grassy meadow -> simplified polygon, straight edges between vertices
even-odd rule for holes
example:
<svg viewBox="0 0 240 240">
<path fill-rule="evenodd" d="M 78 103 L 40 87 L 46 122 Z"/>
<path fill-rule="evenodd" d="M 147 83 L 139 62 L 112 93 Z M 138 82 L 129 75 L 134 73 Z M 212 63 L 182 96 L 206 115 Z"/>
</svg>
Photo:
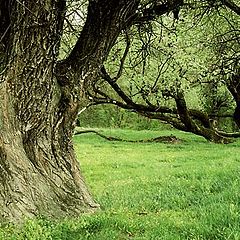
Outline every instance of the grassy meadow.
<svg viewBox="0 0 240 240">
<path fill-rule="evenodd" d="M 108 141 L 94 134 L 86 134 L 78 135 L 74 138 L 75 148 L 80 161 L 81 167 L 87 183 L 96 201 L 101 205 L 101 209 L 95 214 L 89 215 L 85 214 L 76 219 L 64 219 L 60 221 L 53 221 L 43 218 L 26 221 L 23 226 L 5 225 L 0 227 L 0 239 L 6 240 L 11 239 L 23 240 L 27 239 L 56 240 L 79 240 L 83 239 L 102 240 L 123 239 L 156 240 L 170 240 L 201 239 L 212 240 L 229 239 L 240 240 L 240 141 L 226 145 L 208 143 L 203 138 L 174 130 L 154 131 L 141 131 L 114 129 L 98 129 L 99 132 L 109 135 L 133 140 L 144 139 L 173 134 L 183 141 L 175 143 L 135 143 Z"/>
</svg>

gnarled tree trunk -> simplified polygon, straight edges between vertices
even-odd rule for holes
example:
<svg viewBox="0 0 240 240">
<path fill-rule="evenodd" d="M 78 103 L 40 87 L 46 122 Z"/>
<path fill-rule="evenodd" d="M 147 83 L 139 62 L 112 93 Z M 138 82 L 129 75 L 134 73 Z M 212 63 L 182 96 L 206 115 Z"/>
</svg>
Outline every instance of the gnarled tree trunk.
<svg viewBox="0 0 240 240">
<path fill-rule="evenodd" d="M 107 56 L 111 48 L 121 31 L 130 20 L 137 7 L 136 1 L 128 0 L 123 1 L 105 0 L 89 1 L 88 16 L 84 27 L 79 39 L 69 57 L 61 62 L 57 62 L 58 50 L 62 33 L 63 18 L 66 4 L 64 0 L 29 0 L 22 3 L 15 1 L 1 0 L 1 34 L 0 53 L 2 57 L 0 82 L 0 207 L 1 211 L 0 218 L 14 221 L 40 214 L 56 217 L 69 216 L 75 216 L 84 211 L 92 211 L 98 207 L 89 193 L 80 172 L 79 165 L 73 150 L 72 138 L 75 122 L 79 109 L 80 102 L 81 86 L 93 80 Z"/>
</svg>

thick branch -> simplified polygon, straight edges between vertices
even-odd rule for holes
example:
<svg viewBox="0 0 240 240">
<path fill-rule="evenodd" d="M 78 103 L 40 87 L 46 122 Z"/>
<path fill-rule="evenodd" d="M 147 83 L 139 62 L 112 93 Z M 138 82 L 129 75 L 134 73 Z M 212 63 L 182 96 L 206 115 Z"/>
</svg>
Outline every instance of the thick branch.
<svg viewBox="0 0 240 240">
<path fill-rule="evenodd" d="M 180 92 L 175 95 L 177 96 L 174 96 L 177 108 L 178 113 L 182 122 L 189 131 L 194 131 L 195 128 L 196 130 L 196 126 L 192 120 L 189 114 L 186 103 L 183 93 Z"/>
<path fill-rule="evenodd" d="M 170 108 L 162 106 L 156 106 L 150 105 L 152 106 L 148 106 L 141 104 L 139 104 L 133 101 L 121 88 L 117 83 L 118 82 L 114 81 L 106 71 L 107 70 L 103 67 L 102 66 L 101 73 L 102 71 L 102 76 L 109 84 L 112 88 L 118 95 L 129 107 L 129 109 L 133 109 L 137 111 L 155 112 L 174 113 L 174 110 Z M 113 100 L 110 101 L 117 105 L 118 101 L 114 100 Z M 111 98 L 109 97 L 106 102 L 107 104 Z"/>
<path fill-rule="evenodd" d="M 99 91 L 94 91 L 99 94 L 104 98 L 98 98 L 92 95 L 91 96 L 95 102 L 103 104 L 106 103 L 110 103 L 116 105 L 125 109 L 131 109 L 137 112 L 143 112 L 143 111 L 147 113 L 151 112 L 155 114 L 158 113 L 165 114 L 167 113 L 176 115 L 178 114 L 178 110 L 177 109 L 160 106 L 156 106 L 151 103 L 147 101 L 147 105 L 140 104 L 135 102 L 129 97 L 127 95 L 116 82 L 110 76 L 107 72 L 104 66 L 101 68 L 102 76 L 110 85 L 118 95 L 125 103 L 116 100 L 111 98 L 107 93 L 104 93 L 98 90 Z M 199 121 L 203 124 L 203 126 L 208 128 L 210 127 L 210 123 L 208 115 L 203 112 L 199 110 L 193 109 L 189 109 L 188 112 L 189 116 L 190 116 Z M 180 104 L 180 100 L 178 100 L 179 105 Z"/>
<path fill-rule="evenodd" d="M 178 10 L 180 6 L 184 5 L 183 4 L 183 0 L 176 0 L 172 1 L 168 1 L 164 3 L 160 3 L 156 1 L 149 7 L 146 8 L 142 10 L 141 14 L 137 17 L 135 21 L 136 23 L 140 23 L 150 21 L 155 19 L 155 18 L 171 11 Z"/>
<path fill-rule="evenodd" d="M 240 7 L 232 1 L 230 0 L 221 0 L 224 5 L 226 6 L 238 15 L 240 15 Z"/>
<path fill-rule="evenodd" d="M 188 131 L 187 130 L 185 126 L 179 119 L 175 118 L 172 116 L 168 116 L 164 114 L 158 113 L 137 112 L 141 115 L 146 117 L 150 119 L 157 119 L 164 122 L 169 124 L 176 128 L 176 129 L 184 131 Z"/>
<path fill-rule="evenodd" d="M 93 102 L 95 102 L 90 105 L 105 104 L 112 104 L 128 110 L 134 111 L 141 115 L 150 119 L 156 119 L 167 123 L 180 130 L 190 132 L 202 136 L 208 140 L 219 143 L 228 143 L 232 140 L 228 137 L 233 137 L 231 135 L 219 132 L 212 128 L 208 116 L 204 113 L 198 110 L 187 110 L 185 105 L 180 102 L 178 102 L 179 107 L 178 110 L 165 108 L 164 107 L 153 110 L 150 106 L 141 105 L 136 103 L 132 106 L 122 102 L 114 100 L 109 97 L 106 99 L 97 97 L 93 95 L 91 97 Z M 199 123 L 193 121 L 194 118 L 200 121 Z M 187 114 L 185 115 L 184 111 L 187 111 Z M 164 110 L 168 110 L 168 112 L 164 112 Z M 181 117 L 177 116 L 181 113 Z"/>
<path fill-rule="evenodd" d="M 82 64 L 84 62 L 89 61 L 89 57 L 93 60 L 100 60 L 100 58 L 102 63 L 106 58 L 116 39 L 119 35 L 122 30 L 127 28 L 127 26 L 130 16 L 136 11 L 137 7 L 138 1 L 127 0 L 127 1 L 119 0 L 121 1 L 109 0 L 103 0 L 99 1 L 89 1 L 88 12 L 87 19 L 80 36 L 77 42 L 66 61 L 71 62 L 71 66 L 75 68 L 75 70 L 79 70 L 79 64 Z"/>
</svg>

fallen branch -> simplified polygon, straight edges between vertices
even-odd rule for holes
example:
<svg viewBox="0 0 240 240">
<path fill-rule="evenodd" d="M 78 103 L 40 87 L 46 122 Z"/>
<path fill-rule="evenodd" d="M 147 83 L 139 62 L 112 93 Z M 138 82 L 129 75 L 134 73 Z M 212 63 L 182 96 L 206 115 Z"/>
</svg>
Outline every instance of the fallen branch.
<svg viewBox="0 0 240 240">
<path fill-rule="evenodd" d="M 89 133 L 94 133 L 99 136 L 109 141 L 118 141 L 123 142 L 140 143 L 148 143 L 155 142 L 172 143 L 179 143 L 183 141 L 181 140 L 175 136 L 172 135 L 168 136 L 162 136 L 154 138 L 149 139 L 137 140 L 128 140 L 120 138 L 113 137 L 111 136 L 107 136 L 94 130 L 83 130 L 79 131 L 76 131 L 75 134 L 76 135 L 84 134 Z"/>
</svg>

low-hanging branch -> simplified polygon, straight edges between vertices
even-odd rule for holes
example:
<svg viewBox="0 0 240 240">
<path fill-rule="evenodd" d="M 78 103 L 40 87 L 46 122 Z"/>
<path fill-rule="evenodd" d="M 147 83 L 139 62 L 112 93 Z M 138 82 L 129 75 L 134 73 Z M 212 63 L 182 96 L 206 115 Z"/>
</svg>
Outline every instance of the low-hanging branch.
<svg viewBox="0 0 240 240">
<path fill-rule="evenodd" d="M 232 134 L 225 133 L 221 131 L 217 131 L 214 127 L 211 122 L 211 116 L 204 112 L 200 110 L 196 109 L 189 109 L 185 100 L 184 93 L 182 92 L 168 91 L 163 94 L 167 97 L 175 100 L 175 107 L 168 107 L 164 106 L 156 105 L 146 98 L 144 91 L 139 90 L 139 93 L 142 97 L 145 103 L 141 103 L 137 102 L 130 96 L 126 92 L 118 83 L 118 78 L 111 77 L 104 66 L 102 66 L 100 75 L 103 80 L 108 83 L 111 88 L 115 93 L 115 97 L 114 97 L 102 87 L 98 86 L 98 82 L 94 82 L 92 90 L 88 91 L 89 98 L 92 102 L 91 105 L 106 104 L 112 104 L 125 109 L 138 113 L 138 114 L 151 119 L 157 119 L 164 122 L 170 124 L 177 129 L 184 131 L 189 132 L 202 136 L 207 140 L 219 143 L 227 143 L 231 142 Z M 235 137 L 239 136 L 236 133 Z"/>
<path fill-rule="evenodd" d="M 125 142 L 134 143 L 148 143 L 155 142 L 172 143 L 179 143 L 183 141 L 177 137 L 172 135 L 168 136 L 162 136 L 154 138 L 147 139 L 133 140 L 119 138 L 117 137 L 107 136 L 97 131 L 93 130 L 77 130 L 75 133 L 75 135 L 77 135 L 89 133 L 93 133 L 100 137 L 106 139 L 104 140 L 113 141 Z"/>
<path fill-rule="evenodd" d="M 175 108 L 172 108 L 164 106 L 157 106 L 151 103 L 152 102 L 147 102 L 148 104 L 146 105 L 138 103 L 132 100 L 132 98 L 127 95 L 124 91 L 114 79 L 110 77 L 110 76 L 107 72 L 104 66 L 103 66 L 101 70 L 101 76 L 111 87 L 115 92 L 123 101 L 119 101 L 115 99 L 112 99 L 107 93 L 100 90 L 95 87 L 94 88 L 94 92 L 102 96 L 100 98 L 95 95 L 88 92 L 88 94 L 91 98 L 95 105 L 98 104 L 113 104 L 125 109 L 127 109 L 140 113 L 140 114 L 144 112 L 146 117 L 148 117 L 147 114 L 154 113 L 159 120 L 159 114 L 170 114 L 175 115 L 175 116 L 179 114 L 179 109 Z M 209 118 L 207 114 L 199 110 L 195 109 L 188 109 L 188 113 L 192 118 L 197 120 L 201 122 L 205 127 L 210 127 L 210 122 Z M 181 99 L 177 98 L 176 97 L 176 102 L 180 104 Z"/>
</svg>

